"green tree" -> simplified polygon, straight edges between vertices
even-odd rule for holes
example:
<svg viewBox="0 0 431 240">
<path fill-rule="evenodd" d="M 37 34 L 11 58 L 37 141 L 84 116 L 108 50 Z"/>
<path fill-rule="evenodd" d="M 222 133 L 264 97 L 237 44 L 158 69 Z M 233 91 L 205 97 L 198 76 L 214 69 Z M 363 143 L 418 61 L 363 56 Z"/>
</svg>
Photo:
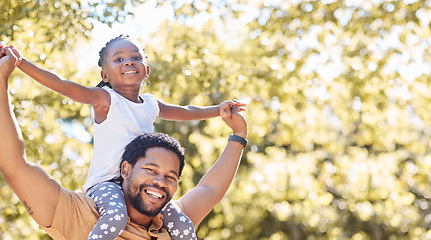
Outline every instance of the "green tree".
<svg viewBox="0 0 431 240">
<path fill-rule="evenodd" d="M 2 12 L 0 16 L 0 39 L 8 43 L 13 42 L 27 58 L 72 80 L 88 86 L 96 85 L 95 79 L 99 78 L 97 73 L 87 74 L 83 77 L 77 70 L 73 55 L 73 48 L 81 39 L 87 39 L 93 27 L 91 22 L 97 20 L 111 25 L 115 21 L 122 21 L 130 13 L 124 9 L 126 2 L 98 1 L 99 5 L 90 2 L 84 3 L 77 1 L 31 1 L 1 0 Z M 30 161 L 37 162 L 65 187 L 74 190 L 79 190 L 84 182 L 91 154 L 91 146 L 88 142 L 84 144 L 73 137 L 73 133 L 69 131 L 66 135 L 63 129 L 70 129 L 69 125 L 76 126 L 84 126 L 89 132 L 92 125 L 88 107 L 74 102 L 42 86 L 16 70 L 12 78 L 10 91 L 13 98 L 14 111 L 18 118 L 26 145 L 26 154 Z M 3 177 L 0 177 L 0 212 L 0 239 L 50 239 L 27 214 L 24 207 L 8 186 Z M 113 13 L 106 14 L 102 11 L 107 10 Z M 139 3 L 133 0 L 130 3 Z"/>
<path fill-rule="evenodd" d="M 224 100 L 238 98 L 247 102 L 249 107 L 245 114 L 250 126 L 249 143 L 233 186 L 222 201 L 198 227 L 198 238 L 206 239 L 429 239 L 431 189 L 428 182 L 431 165 L 429 125 L 431 126 L 429 87 L 431 36 L 430 27 L 431 1 L 330 1 L 256 1 L 242 0 L 207 2 L 202 1 L 170 2 L 159 0 L 158 5 L 173 4 L 175 17 L 173 21 L 163 24 L 146 45 L 151 69 L 150 85 L 144 86 L 143 91 L 150 92 L 167 103 L 207 105 L 217 104 Z M 61 129 L 66 123 L 84 127 L 91 133 L 91 123 L 88 106 L 77 104 L 40 86 L 16 71 L 12 83 L 13 104 L 23 130 L 29 159 L 38 162 L 68 189 L 81 189 L 91 154 L 91 143 L 83 143 Z M 103 13 L 103 9 L 128 9 L 125 1 L 81 5 L 77 2 L 44 4 L 29 2 L 8 1 L 11 10 L 0 16 L 2 37 L 24 47 L 24 55 L 33 60 L 40 59 L 40 64 L 84 85 L 94 85 L 99 78 L 96 70 L 84 73 L 78 72 L 70 54 L 77 41 L 89 35 L 92 21 L 118 22 L 130 13 L 119 11 L 118 17 Z M 191 188 L 220 153 L 225 144 L 228 131 L 219 118 L 196 122 L 156 121 L 156 129 L 178 138 L 186 147 L 187 163 L 177 197 Z M 33 222 L 5 182 L 1 178 L 0 225 L 0 239 L 49 239 Z M 34 17 L 51 12 L 52 19 L 34 21 Z M 201 24 L 195 24 L 203 16 L 217 16 Z M 239 29 L 235 34 L 241 42 L 230 39 L 232 29 Z"/>
</svg>

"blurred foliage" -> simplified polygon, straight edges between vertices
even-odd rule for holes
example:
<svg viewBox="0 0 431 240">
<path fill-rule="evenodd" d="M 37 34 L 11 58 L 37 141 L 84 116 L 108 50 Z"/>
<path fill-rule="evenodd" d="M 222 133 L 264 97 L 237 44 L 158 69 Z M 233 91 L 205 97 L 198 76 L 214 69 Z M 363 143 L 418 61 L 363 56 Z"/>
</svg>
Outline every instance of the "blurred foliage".
<svg viewBox="0 0 431 240">
<path fill-rule="evenodd" d="M 198 238 L 203 239 L 308 239 L 376 239 L 430 239 L 431 207 L 429 177 L 431 169 L 431 100 L 430 93 L 431 55 L 431 35 L 430 31 L 431 1 L 402 0 L 348 1 L 323 0 L 309 1 L 292 0 L 170 1 L 158 0 L 158 4 L 173 4 L 176 18 L 162 25 L 146 45 L 151 70 L 150 85 L 144 86 L 143 91 L 150 92 L 167 103 L 180 104 L 212 105 L 228 99 L 237 98 L 248 103 L 248 110 L 244 113 L 250 126 L 249 141 L 237 176 L 227 195 L 198 227 Z M 74 1 L 3 1 L 8 11 L 1 16 L 0 36 L 16 43 L 26 57 L 79 83 L 92 86 L 99 81 L 98 70 L 83 73 L 77 71 L 71 47 L 80 39 L 86 38 L 95 20 L 107 22 L 121 21 L 128 15 L 127 4 L 138 4 L 145 1 L 107 1 L 99 5 Z M 64 131 L 65 122 L 80 125 L 92 132 L 88 106 L 77 104 L 35 83 L 18 71 L 14 72 L 11 89 L 15 111 L 23 130 L 29 159 L 40 164 L 67 188 L 79 190 L 84 181 L 91 154 L 91 143 L 83 143 Z M 168 133 L 180 140 L 187 150 L 187 163 L 177 196 L 192 188 L 221 152 L 229 132 L 220 118 L 197 122 L 156 121 L 156 130 Z M 29 217 L 4 180 L 0 178 L 0 239 L 49 239 Z M 195 21 L 205 12 L 217 16 L 196 28 L 184 23 Z M 225 35 L 216 33 L 220 25 L 224 26 Z M 35 20 L 38 15 L 51 17 Z"/>
</svg>

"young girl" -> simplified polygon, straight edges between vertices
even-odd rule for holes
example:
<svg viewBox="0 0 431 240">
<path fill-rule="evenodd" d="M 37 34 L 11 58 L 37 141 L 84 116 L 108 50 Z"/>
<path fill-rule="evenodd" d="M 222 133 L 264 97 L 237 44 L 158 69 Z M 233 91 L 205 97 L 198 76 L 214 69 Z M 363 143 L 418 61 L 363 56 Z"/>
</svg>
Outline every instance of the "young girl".
<svg viewBox="0 0 431 240">
<path fill-rule="evenodd" d="M 98 222 L 90 233 L 87 239 L 116 239 L 127 224 L 128 219 L 126 206 L 122 190 L 116 181 L 120 177 L 119 170 L 122 154 L 126 145 L 136 137 L 146 132 L 152 132 L 154 122 L 157 116 L 167 120 L 201 120 L 218 116 L 227 117 L 231 115 L 231 107 L 235 105 L 239 107 L 244 105 L 235 100 L 223 102 L 217 106 L 204 107 L 171 105 L 164 103 L 147 93 L 139 94 L 141 86 L 149 78 L 149 67 L 146 63 L 146 52 L 138 44 L 127 36 L 121 35 L 106 43 L 99 53 L 99 60 L 98 65 L 102 68 L 101 73 L 102 80 L 97 87 L 89 88 L 67 80 L 56 74 L 38 67 L 26 59 L 20 56 L 17 65 L 21 70 L 40 83 L 78 102 L 92 105 L 92 115 L 94 119 L 94 150 L 84 190 L 96 203 L 100 216 Z M 173 239 L 196 239 L 194 227 L 189 218 L 172 201 L 167 203 L 162 211 L 164 224 Z M 146 192 L 153 197 L 161 197 L 154 193 Z M 18 50 L 14 49 L 15 53 L 19 55 Z"/>
</svg>

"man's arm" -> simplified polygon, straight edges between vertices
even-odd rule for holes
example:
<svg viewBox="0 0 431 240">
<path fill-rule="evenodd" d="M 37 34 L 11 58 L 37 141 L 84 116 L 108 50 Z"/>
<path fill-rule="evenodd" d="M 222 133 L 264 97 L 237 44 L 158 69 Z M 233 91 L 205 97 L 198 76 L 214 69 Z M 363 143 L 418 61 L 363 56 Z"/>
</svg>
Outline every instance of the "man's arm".
<svg viewBox="0 0 431 240">
<path fill-rule="evenodd" d="M 3 49 L 0 60 L 0 131 L 1 135 L 0 140 L 0 170 L 4 176 L 8 183 L 19 198 L 35 221 L 40 225 L 46 227 L 51 225 L 53 218 L 59 194 L 60 185 L 55 181 L 39 166 L 26 161 L 23 141 L 19 126 L 10 106 L 8 91 L 8 77 L 12 72 L 17 58 L 9 48 Z"/>
<path fill-rule="evenodd" d="M 196 187 L 188 192 L 179 199 L 180 204 L 178 204 L 183 211 L 192 221 L 196 227 L 213 208 L 213 207 L 220 202 L 228 189 L 236 173 L 244 147 L 241 143 L 234 141 L 229 141 L 223 153 L 212 167 L 202 178 Z M 231 118 L 223 118 L 227 125 L 232 129 L 234 134 L 243 138 L 246 139 L 248 134 L 247 124 L 243 116 L 238 113 L 235 106 L 233 109 Z"/>
</svg>

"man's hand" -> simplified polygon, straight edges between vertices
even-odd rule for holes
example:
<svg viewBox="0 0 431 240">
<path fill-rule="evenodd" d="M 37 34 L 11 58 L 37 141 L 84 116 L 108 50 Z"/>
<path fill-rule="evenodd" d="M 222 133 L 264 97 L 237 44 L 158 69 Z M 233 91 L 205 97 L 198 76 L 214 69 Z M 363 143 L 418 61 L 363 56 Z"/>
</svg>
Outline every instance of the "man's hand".
<svg viewBox="0 0 431 240">
<path fill-rule="evenodd" d="M 240 112 L 245 111 L 245 108 L 242 108 L 247 105 L 236 100 L 231 100 L 229 101 L 225 101 L 221 103 L 218 105 L 219 115 L 220 116 L 223 118 L 230 117 L 232 116 L 232 108 L 233 106 L 237 107 L 239 113 Z"/>
<path fill-rule="evenodd" d="M 17 58 L 12 51 L 13 50 L 9 47 L 4 47 L 3 43 L 1 41 L 0 44 L 0 80 L 3 81 L 7 81 L 8 78 L 13 71 L 14 70 L 17 59 Z"/>
<path fill-rule="evenodd" d="M 17 67 L 21 64 L 22 60 L 22 56 L 18 49 L 16 48 L 14 44 L 10 44 L 9 47 L 10 48 L 17 59 L 16 58 L 15 66 L 17 66 Z"/>
<path fill-rule="evenodd" d="M 240 114 L 239 115 L 239 110 L 240 108 L 235 107 L 237 106 L 232 106 L 232 113 L 230 117 L 224 117 L 223 119 L 226 124 L 233 130 L 233 134 L 237 135 L 246 139 L 248 134 L 248 130 L 247 123 L 244 117 Z"/>
</svg>

